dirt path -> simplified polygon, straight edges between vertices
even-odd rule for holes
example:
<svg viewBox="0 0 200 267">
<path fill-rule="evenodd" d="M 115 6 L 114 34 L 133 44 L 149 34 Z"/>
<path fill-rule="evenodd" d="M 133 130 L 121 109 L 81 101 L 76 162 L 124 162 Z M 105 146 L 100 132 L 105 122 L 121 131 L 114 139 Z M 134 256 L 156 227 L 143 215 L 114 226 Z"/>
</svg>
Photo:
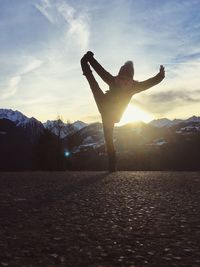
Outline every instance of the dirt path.
<svg viewBox="0 0 200 267">
<path fill-rule="evenodd" d="M 87 266 L 107 267 L 112 266 L 127 266 L 134 267 L 152 266 L 167 267 L 171 266 L 200 267 L 200 173 L 186 172 L 118 172 L 111 174 L 103 172 L 26 172 L 24 173 L 0 173 L 0 266 L 22 267 Z"/>
</svg>

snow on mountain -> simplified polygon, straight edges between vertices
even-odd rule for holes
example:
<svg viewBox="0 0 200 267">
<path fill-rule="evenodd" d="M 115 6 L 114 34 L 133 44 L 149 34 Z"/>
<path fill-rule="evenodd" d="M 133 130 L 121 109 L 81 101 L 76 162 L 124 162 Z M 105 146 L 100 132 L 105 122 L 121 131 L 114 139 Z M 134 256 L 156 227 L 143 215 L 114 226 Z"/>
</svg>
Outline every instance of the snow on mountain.
<svg viewBox="0 0 200 267">
<path fill-rule="evenodd" d="M 60 136 L 62 138 L 66 137 L 66 136 L 79 130 L 86 126 L 88 125 L 85 122 L 77 121 L 71 124 L 60 121 L 60 122 L 59 126 L 57 120 L 53 121 L 49 120 L 45 123 L 43 124 L 39 121 L 33 117 L 29 118 L 20 112 L 16 110 L 15 111 L 10 109 L 0 109 L 0 119 L 7 119 L 15 123 L 16 126 L 19 126 L 31 131 L 31 135 L 36 135 L 40 133 L 43 129 L 44 127 L 47 128 L 55 134 Z"/>
<path fill-rule="evenodd" d="M 81 121 L 75 121 L 73 124 L 74 127 L 78 130 L 79 130 L 87 126 L 88 124 L 85 123 Z"/>
<path fill-rule="evenodd" d="M 72 125 L 66 124 L 60 120 L 47 120 L 47 122 L 43 123 L 44 127 L 51 131 L 53 133 L 61 138 L 63 138 L 71 133 L 73 130 L 71 126 Z"/>
<path fill-rule="evenodd" d="M 152 120 L 149 124 L 151 125 L 159 128 L 169 126 L 171 124 L 171 120 L 170 120 L 166 118 L 161 118 L 163 119 Z"/>
<path fill-rule="evenodd" d="M 159 119 L 151 121 L 149 124 L 158 128 L 166 127 L 170 127 L 178 124 L 184 121 L 180 119 L 178 119 L 170 120 L 166 118 L 161 118 L 163 119 Z"/>
<path fill-rule="evenodd" d="M 200 123 L 200 117 L 194 116 L 193 116 L 188 119 L 184 121 L 187 123 Z"/>
<path fill-rule="evenodd" d="M 44 127 L 48 129 L 52 132 L 57 135 L 61 138 L 65 138 L 65 137 L 73 134 L 83 129 L 82 134 L 86 131 L 90 131 L 96 124 L 91 124 L 89 125 L 81 121 L 76 121 L 73 123 L 65 123 L 60 120 L 49 120 L 43 124 L 35 118 L 29 118 L 20 112 L 16 110 L 16 111 L 9 109 L 0 109 L 0 119 L 7 119 L 15 123 L 16 126 L 22 127 L 30 133 L 31 139 L 33 139 L 37 136 L 43 131 Z M 199 132 L 200 122 L 200 117 L 193 116 L 185 120 L 176 119 L 172 120 L 165 118 L 154 120 L 149 123 L 149 125 L 159 128 L 165 127 L 169 128 L 180 123 L 182 123 L 180 132 L 187 131 L 187 132 L 192 129 Z M 139 126 L 135 127 L 139 129 Z M 179 131 L 179 129 L 176 130 Z M 90 126 L 88 127 L 85 126 Z"/>
<path fill-rule="evenodd" d="M 181 128 L 176 131 L 176 133 L 181 134 L 188 134 L 200 132 L 200 117 L 193 116 L 188 119 L 184 120 L 182 126 L 181 124 Z"/>
<path fill-rule="evenodd" d="M 74 133 L 80 130 L 86 126 L 87 126 L 87 124 L 83 122 L 79 121 L 77 121 L 73 123 L 65 123 L 60 120 L 47 120 L 47 122 L 43 123 L 44 127 L 48 129 L 52 132 L 58 136 L 60 136 L 60 138 L 64 138 L 69 135 Z"/>
<path fill-rule="evenodd" d="M 28 134 L 31 141 L 34 142 L 44 129 L 44 127 L 42 123 L 33 117 L 29 118 L 18 111 L 14 111 L 10 109 L 0 109 L 0 119 L 7 119 L 15 123 L 16 126 L 19 127 L 23 128 Z"/>
<path fill-rule="evenodd" d="M 54 124 L 55 120 L 51 121 L 53 120 L 47 120 L 44 124 L 43 122 L 44 127 L 48 129 L 49 129 L 54 126 Z"/>
<path fill-rule="evenodd" d="M 0 119 L 7 119 L 14 122 L 16 125 L 17 126 L 21 126 L 19 125 L 26 124 L 28 122 L 29 118 L 24 115 L 20 112 L 18 111 L 14 111 L 10 109 L 0 109 Z"/>
<path fill-rule="evenodd" d="M 200 117 L 194 116 L 191 117 L 185 120 L 178 119 L 170 120 L 166 118 L 155 120 L 151 121 L 149 124 L 156 127 L 160 128 L 165 127 L 171 127 L 180 124 L 181 128 L 176 130 L 176 133 L 186 133 L 195 132 L 199 131 L 200 127 Z M 185 125 L 184 127 L 182 126 Z"/>
<path fill-rule="evenodd" d="M 33 127 L 39 126 L 40 128 L 43 127 L 41 122 L 36 119 L 33 117 L 29 118 L 20 112 L 16 110 L 17 111 L 14 111 L 10 109 L 0 109 L 0 119 L 7 119 L 15 123 L 16 126 L 19 126 L 25 128 L 32 126 Z"/>
</svg>

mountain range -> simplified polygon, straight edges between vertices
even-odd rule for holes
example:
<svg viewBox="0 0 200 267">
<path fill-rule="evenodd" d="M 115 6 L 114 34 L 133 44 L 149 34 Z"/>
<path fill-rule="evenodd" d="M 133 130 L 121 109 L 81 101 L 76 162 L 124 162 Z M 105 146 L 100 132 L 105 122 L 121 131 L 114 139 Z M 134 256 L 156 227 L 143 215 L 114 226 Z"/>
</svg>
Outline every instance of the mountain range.
<svg viewBox="0 0 200 267">
<path fill-rule="evenodd" d="M 169 127 L 182 123 L 200 123 L 200 117 L 194 116 L 193 116 L 189 118 L 184 120 L 182 119 L 183 120 L 179 119 L 176 119 L 172 120 L 165 118 L 154 120 L 151 121 L 150 124 L 156 127 L 160 128 L 165 127 Z"/>
<path fill-rule="evenodd" d="M 55 163 L 58 153 L 61 159 L 64 155 L 69 159 L 71 168 L 76 169 L 78 168 L 83 169 L 97 168 L 102 169 L 105 164 L 105 156 L 105 148 L 102 124 L 100 122 L 88 124 L 80 121 L 63 123 L 61 119 L 55 120 L 49 120 L 43 123 L 33 117 L 29 118 L 20 112 L 9 109 L 0 109 L 0 170 L 17 170 L 32 169 L 36 168 L 34 161 L 40 161 L 40 170 L 45 165 L 47 170 L 50 166 L 54 169 Z M 167 168 L 165 164 L 169 162 L 169 169 L 182 166 L 178 159 L 184 157 L 181 161 L 187 161 L 184 166 L 195 166 L 194 169 L 200 166 L 198 152 L 200 133 L 200 117 L 193 116 L 185 120 L 178 119 L 172 120 L 165 118 L 154 120 L 148 123 L 141 122 L 135 123 L 130 123 L 119 127 L 115 127 L 114 134 L 114 140 L 117 152 L 123 159 L 127 158 L 122 168 L 132 169 L 134 165 L 136 169 L 143 169 L 146 161 L 146 169 L 152 169 Z M 166 159 L 169 158 L 177 161 L 177 165 L 172 162 Z M 194 164 L 190 163 L 190 158 L 193 158 Z M 141 157 L 143 157 L 143 165 L 141 165 Z M 149 163 L 154 160 L 158 163 Z M 132 156 L 127 156 L 131 153 Z M 44 161 L 49 162 L 44 164 Z M 162 164 L 158 162 L 161 160 Z M 100 160 L 104 157 L 103 161 Z"/>
<path fill-rule="evenodd" d="M 72 123 L 65 123 L 60 120 L 47 120 L 47 121 L 43 123 L 33 117 L 29 118 L 20 112 L 16 110 L 17 111 L 14 111 L 10 109 L 0 109 L 0 120 L 3 119 L 7 119 L 13 122 L 17 127 L 21 127 L 25 129 L 27 128 L 28 129 L 32 128 L 32 132 L 34 131 L 39 132 L 38 133 L 42 131 L 43 127 L 48 129 L 52 132 L 57 135 L 59 135 L 60 138 L 64 138 L 69 135 L 73 134 L 78 131 L 85 127 L 89 126 L 89 124 L 81 121 L 76 121 Z M 184 120 L 182 119 L 176 119 L 172 120 L 165 118 L 164 118 L 153 120 L 146 124 L 159 128 L 168 127 L 166 128 L 172 127 L 176 125 L 187 125 L 200 124 L 200 117 L 194 116 Z M 135 125 L 139 125 L 139 123 L 134 123 Z"/>
</svg>

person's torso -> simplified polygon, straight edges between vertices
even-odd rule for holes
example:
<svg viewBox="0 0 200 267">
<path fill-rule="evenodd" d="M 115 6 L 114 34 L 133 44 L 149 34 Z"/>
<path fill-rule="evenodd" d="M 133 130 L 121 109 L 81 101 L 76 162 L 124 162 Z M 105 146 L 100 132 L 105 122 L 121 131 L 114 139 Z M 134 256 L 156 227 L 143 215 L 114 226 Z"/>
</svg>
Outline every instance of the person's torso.
<svg viewBox="0 0 200 267">
<path fill-rule="evenodd" d="M 120 120 L 123 113 L 130 101 L 134 93 L 134 86 L 135 82 L 134 80 L 130 81 L 120 81 L 115 79 L 115 80 L 106 93 L 106 99 L 105 114 L 106 114 L 112 118 L 116 123 Z"/>
</svg>

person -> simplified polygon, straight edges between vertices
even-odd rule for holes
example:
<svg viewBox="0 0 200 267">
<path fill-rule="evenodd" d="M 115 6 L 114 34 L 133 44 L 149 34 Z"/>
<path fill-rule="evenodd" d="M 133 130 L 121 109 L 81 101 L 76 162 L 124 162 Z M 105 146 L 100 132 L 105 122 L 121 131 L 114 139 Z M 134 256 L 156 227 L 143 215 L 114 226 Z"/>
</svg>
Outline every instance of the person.
<svg viewBox="0 0 200 267">
<path fill-rule="evenodd" d="M 164 79 L 165 75 L 165 70 L 162 64 L 158 73 L 158 74 L 151 78 L 141 82 L 133 80 L 134 72 L 133 61 L 128 61 L 120 68 L 119 73 L 115 76 L 112 75 L 104 69 L 94 57 L 93 52 L 89 51 L 81 58 L 81 65 L 84 77 L 86 77 L 91 89 L 96 103 L 102 119 L 104 135 L 106 147 L 108 158 L 108 168 L 110 172 L 116 171 L 116 153 L 113 140 L 113 135 L 114 127 L 115 123 L 119 122 L 123 114 L 133 95 L 148 89 L 155 85 L 159 83 Z M 98 84 L 91 70 L 90 65 L 102 79 L 109 86 L 109 90 L 104 93 Z"/>
</svg>

